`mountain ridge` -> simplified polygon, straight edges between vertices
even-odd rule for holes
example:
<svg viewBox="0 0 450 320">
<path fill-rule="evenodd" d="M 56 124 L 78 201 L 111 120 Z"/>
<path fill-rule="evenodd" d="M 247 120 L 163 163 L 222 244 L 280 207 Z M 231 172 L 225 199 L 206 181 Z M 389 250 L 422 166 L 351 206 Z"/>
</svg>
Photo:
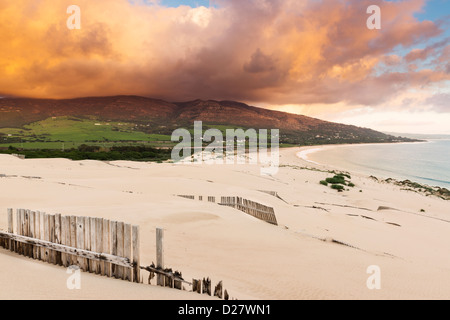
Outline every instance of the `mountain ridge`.
<svg viewBox="0 0 450 320">
<path fill-rule="evenodd" d="M 15 127 L 21 127 L 27 124 L 53 117 L 65 116 L 84 117 L 95 117 L 103 121 L 123 121 L 140 124 L 147 124 L 147 132 L 169 134 L 176 128 L 193 126 L 194 121 L 202 121 L 207 125 L 221 125 L 260 129 L 280 129 L 282 140 L 287 143 L 304 144 L 384 142 L 413 141 L 412 139 L 395 137 L 371 129 L 331 122 L 301 115 L 250 106 L 242 102 L 210 100 L 197 100 L 182 102 L 169 102 L 164 100 L 131 95 L 121 95 L 104 97 L 85 97 L 68 99 L 0 98 L 0 128 Z"/>
</svg>

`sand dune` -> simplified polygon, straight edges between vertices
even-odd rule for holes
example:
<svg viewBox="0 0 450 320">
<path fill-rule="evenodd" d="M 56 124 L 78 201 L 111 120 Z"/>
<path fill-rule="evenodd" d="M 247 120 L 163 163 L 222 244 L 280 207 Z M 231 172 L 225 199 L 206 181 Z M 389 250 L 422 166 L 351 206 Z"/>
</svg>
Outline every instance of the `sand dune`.
<svg viewBox="0 0 450 320">
<path fill-rule="evenodd" d="M 222 279 L 231 296 L 241 299 L 450 299 L 450 223 L 449 202 L 401 190 L 397 186 L 380 183 L 361 175 L 353 175 L 352 180 L 357 186 L 347 192 L 339 193 L 318 183 L 330 173 L 303 169 L 306 165 L 327 170 L 326 166 L 311 164 L 296 156 L 297 149 L 281 150 L 281 169 L 275 177 L 264 177 L 259 174 L 259 167 L 250 165 L 212 166 L 137 163 L 121 161 L 109 163 L 90 161 L 76 162 L 62 159 L 40 160 L 21 160 L 8 156 L 0 156 L 0 182 L 0 229 L 6 229 L 6 208 L 26 208 L 54 213 L 110 218 L 141 225 L 142 264 L 149 264 L 155 260 L 155 227 L 163 227 L 166 231 L 166 265 L 181 270 L 186 279 L 210 276 L 214 283 Z M 65 287 L 67 276 L 64 269 L 0 251 L 0 267 L 9 274 L 0 273 L 0 283 L 9 289 L 0 293 L 0 298 L 96 298 L 109 299 L 129 297 L 170 299 L 200 298 L 194 294 L 123 282 L 86 274 L 86 285 L 74 294 Z M 240 196 L 274 207 L 279 226 L 270 225 L 234 209 L 213 204 L 180 198 L 177 194 L 212 196 Z M 365 271 L 372 265 L 380 266 L 382 274 L 382 290 L 369 290 L 365 284 L 369 276 Z M 257 190 L 276 191 L 281 199 Z M 380 206 L 396 209 L 377 211 Z M 114 289 L 124 294 L 113 294 Z M 424 208 L 426 213 L 418 214 Z"/>
</svg>

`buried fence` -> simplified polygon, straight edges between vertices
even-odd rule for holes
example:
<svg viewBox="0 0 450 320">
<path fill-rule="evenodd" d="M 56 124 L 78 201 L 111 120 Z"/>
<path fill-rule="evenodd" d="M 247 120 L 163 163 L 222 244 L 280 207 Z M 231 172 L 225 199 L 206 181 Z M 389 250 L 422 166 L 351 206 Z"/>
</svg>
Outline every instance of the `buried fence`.
<svg viewBox="0 0 450 320">
<path fill-rule="evenodd" d="M 192 292 L 212 296 L 211 285 L 212 287 L 212 282 L 209 277 L 202 280 L 193 279 L 191 284 L 183 279 L 181 271 L 174 271 L 169 268 L 164 268 L 164 230 L 157 227 L 156 234 L 156 253 L 157 251 L 156 259 L 157 263 L 150 266 L 140 268 L 149 272 L 148 284 L 150 284 L 156 273 L 157 281 L 157 285 L 160 286 L 168 287 L 180 290 L 185 290 L 183 283 L 187 284 L 192 287 Z M 214 296 L 220 299 L 231 300 L 227 290 L 223 291 L 223 283 L 221 280 L 215 288 Z"/>
<path fill-rule="evenodd" d="M 150 272 L 148 283 L 157 275 L 157 285 L 181 290 L 185 290 L 183 283 L 192 286 L 202 281 L 193 280 L 193 284 L 183 280 L 181 272 L 164 267 L 164 231 L 157 227 L 156 234 L 156 258 L 157 264 L 145 267 L 141 266 L 139 226 L 100 218 L 53 215 L 37 211 L 18 209 L 14 217 L 13 209 L 7 209 L 8 228 L 7 232 L 0 231 L 0 246 L 13 252 L 38 260 L 66 267 L 77 266 L 83 271 L 137 283 L 142 283 L 141 269 Z M 224 296 L 222 292 L 222 281 L 220 281 L 214 294 L 218 298 L 228 300 L 229 296 L 226 290 Z M 211 290 L 202 292 L 211 296 Z M 196 287 L 193 292 L 202 293 Z"/>
<path fill-rule="evenodd" d="M 229 206 L 244 212 L 254 217 L 267 222 L 274 225 L 278 225 L 274 210 L 274 208 L 266 206 L 256 202 L 239 197 L 222 197 L 220 205 Z"/>
<path fill-rule="evenodd" d="M 274 208 L 266 206 L 256 202 L 240 197 L 234 196 L 229 197 L 221 197 L 221 201 L 219 205 L 231 207 L 241 211 L 250 215 L 256 218 L 277 226 L 278 224 L 275 213 Z M 177 195 L 180 197 L 188 199 L 194 200 L 197 198 L 192 195 Z M 208 202 L 216 203 L 216 197 L 208 196 Z M 198 200 L 203 201 L 204 197 L 199 195 Z"/>
</svg>

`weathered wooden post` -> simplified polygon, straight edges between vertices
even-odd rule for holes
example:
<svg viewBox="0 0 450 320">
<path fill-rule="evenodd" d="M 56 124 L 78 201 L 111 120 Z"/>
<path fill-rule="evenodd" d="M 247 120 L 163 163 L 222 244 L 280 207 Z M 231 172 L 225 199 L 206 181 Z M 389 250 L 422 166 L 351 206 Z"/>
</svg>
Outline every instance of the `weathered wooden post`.
<svg viewBox="0 0 450 320">
<path fill-rule="evenodd" d="M 36 238 L 35 231 L 35 218 L 36 216 L 34 211 L 30 211 L 32 212 L 29 212 L 29 237 L 34 238 Z M 31 246 L 30 257 L 34 259 L 36 259 L 35 250 L 35 246 Z"/>
<path fill-rule="evenodd" d="M 195 292 L 199 294 L 201 294 L 202 285 L 202 281 L 201 280 L 193 279 L 192 282 L 193 292 Z"/>
<path fill-rule="evenodd" d="M 103 218 L 96 218 L 96 252 L 101 253 L 103 252 Z M 97 263 L 97 267 L 96 274 L 103 275 L 104 275 L 105 267 L 105 262 L 103 261 L 98 261 Z M 122 253 L 121 257 L 125 257 L 123 255 L 123 250 Z M 122 245 L 122 250 L 123 248 L 123 243 Z"/>
<path fill-rule="evenodd" d="M 140 229 L 138 225 L 133 225 L 132 229 L 133 253 L 133 263 L 134 267 L 133 272 L 133 279 L 135 283 L 139 283 L 141 282 L 140 277 L 140 237 L 139 233 Z"/>
<path fill-rule="evenodd" d="M 69 230 L 70 236 L 70 246 L 76 248 L 77 246 L 77 230 L 76 217 L 74 216 L 70 216 L 69 220 L 70 232 Z M 76 256 L 71 255 L 70 261 L 70 265 L 78 265 L 78 260 Z"/>
<path fill-rule="evenodd" d="M 173 283 L 174 285 L 173 279 L 172 277 L 166 276 L 165 277 L 165 287 L 173 288 Z M 173 273 L 173 270 L 171 269 L 167 269 L 163 271 L 170 273 L 174 274 Z"/>
<path fill-rule="evenodd" d="M 89 217 L 85 217 L 85 245 L 84 245 L 86 250 L 92 251 L 91 248 L 91 218 Z M 92 273 L 92 260 L 90 259 L 86 259 L 86 263 L 85 268 L 86 266 L 86 271 Z"/>
<path fill-rule="evenodd" d="M 40 222 L 40 238 L 41 240 L 45 240 L 45 222 L 44 218 L 45 214 L 44 212 L 40 212 L 40 218 L 39 216 Z M 41 261 L 45 261 L 45 254 L 46 252 L 44 247 L 41 247 L 40 250 L 40 259 Z"/>
<path fill-rule="evenodd" d="M 76 217 L 76 248 L 81 249 L 85 249 L 85 238 L 84 240 L 85 232 L 84 234 L 85 228 L 85 221 L 84 217 Z M 78 257 L 78 264 L 77 264 L 80 268 L 81 270 L 86 271 L 86 266 L 85 268 L 86 261 L 87 260 L 81 257 Z"/>
<path fill-rule="evenodd" d="M 55 215 L 48 215 L 49 219 L 49 224 L 50 240 L 48 241 L 55 243 Z M 50 256 L 50 263 L 52 264 L 56 264 L 56 251 L 52 250 L 51 249 L 49 254 Z"/>
<path fill-rule="evenodd" d="M 8 233 L 12 234 L 14 229 L 13 216 L 13 209 L 9 208 L 11 209 L 8 209 Z M 14 251 L 14 244 L 12 240 L 9 240 L 9 242 L 8 246 L 10 251 Z"/>
<path fill-rule="evenodd" d="M 110 254 L 111 254 L 111 236 L 110 231 L 111 229 L 110 224 L 110 220 L 104 218 L 103 223 L 103 253 Z M 111 277 L 111 264 L 105 262 L 105 268 L 104 273 L 105 271 L 105 276 L 110 277 Z"/>
<path fill-rule="evenodd" d="M 117 222 L 117 255 L 121 257 L 124 257 L 124 223 L 122 222 Z M 125 269 L 123 266 L 117 266 L 117 278 L 122 279 L 124 279 Z"/>
<path fill-rule="evenodd" d="M 23 235 L 29 237 L 29 210 L 24 210 L 23 213 L 24 220 L 23 221 Z M 31 251 L 30 249 L 30 245 L 26 244 L 25 247 L 23 255 L 29 257 L 29 255 Z"/>
<path fill-rule="evenodd" d="M 65 245 L 70 246 L 71 246 L 71 239 L 70 216 L 64 216 L 63 225 L 64 223 L 65 235 Z M 66 254 L 65 261 L 65 267 L 70 267 L 72 264 L 72 257 L 70 254 Z"/>
<path fill-rule="evenodd" d="M 211 279 L 209 278 L 205 279 L 204 277 L 203 282 L 203 294 L 205 294 L 211 296 Z"/>
<path fill-rule="evenodd" d="M 124 224 L 124 257 L 129 259 L 129 261 L 132 261 L 132 226 L 129 224 Z M 133 270 L 130 268 L 125 268 L 124 271 L 124 280 L 128 280 L 128 281 L 132 282 L 132 278 Z"/>
<path fill-rule="evenodd" d="M 46 241 L 50 241 L 49 230 L 49 218 L 47 214 L 45 212 L 43 217 L 44 221 L 44 238 L 42 238 Z M 50 249 L 46 248 L 44 250 L 44 262 L 49 262 L 49 250 Z"/>
<path fill-rule="evenodd" d="M 214 296 L 219 297 L 217 298 L 222 299 L 223 295 L 223 285 L 221 280 L 215 288 Z"/>
<path fill-rule="evenodd" d="M 118 248 L 117 230 L 117 226 L 118 222 L 116 221 L 111 221 L 110 228 L 111 226 L 111 237 L 112 237 L 111 241 L 112 247 L 111 249 L 112 255 L 117 256 Z M 118 278 L 118 270 L 119 266 L 113 264 L 112 266 L 111 275 L 116 278 Z"/>
<path fill-rule="evenodd" d="M 56 244 L 62 244 L 61 237 L 62 231 L 62 215 L 60 214 L 55 214 L 55 238 L 54 240 Z M 56 254 L 56 264 L 61 266 L 63 265 L 62 260 L 62 253 L 60 252 L 55 252 Z"/>
<path fill-rule="evenodd" d="M 157 255 L 156 259 L 157 265 L 156 267 L 161 270 L 165 269 L 164 268 L 164 248 L 163 244 L 164 236 L 164 230 L 161 228 L 157 228 L 156 231 L 156 247 Z M 160 274 L 157 274 L 157 285 L 159 286 L 163 286 L 165 285 L 164 276 Z"/>
<path fill-rule="evenodd" d="M 174 280 L 174 287 L 175 289 L 182 290 L 182 282 L 178 280 Z M 180 278 L 182 278 L 182 273 L 178 271 L 175 271 L 174 275 Z"/>
<path fill-rule="evenodd" d="M 15 225 L 17 235 L 21 235 L 21 209 L 16 209 L 16 227 Z M 21 253 L 21 246 L 20 242 L 16 241 L 15 244 L 15 252 L 19 254 Z"/>
<path fill-rule="evenodd" d="M 41 239 L 40 228 L 40 212 L 38 211 L 36 211 L 35 216 L 35 238 L 40 239 Z M 41 248 L 38 246 L 35 247 L 36 255 L 36 259 L 40 260 L 41 258 Z"/>
<path fill-rule="evenodd" d="M 67 232 L 68 228 L 66 228 L 66 220 L 67 222 L 66 216 L 61 216 L 61 244 L 66 245 L 67 245 L 66 239 L 67 237 Z M 62 265 L 65 267 L 68 267 L 67 260 L 67 255 L 64 253 L 62 253 L 61 257 L 62 261 Z"/>
</svg>

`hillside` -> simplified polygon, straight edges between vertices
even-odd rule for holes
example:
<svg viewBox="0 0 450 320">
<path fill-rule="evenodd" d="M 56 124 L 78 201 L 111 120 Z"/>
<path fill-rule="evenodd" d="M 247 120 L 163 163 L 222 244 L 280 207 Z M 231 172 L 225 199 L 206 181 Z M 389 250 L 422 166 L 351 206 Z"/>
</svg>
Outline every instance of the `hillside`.
<svg viewBox="0 0 450 320">
<path fill-rule="evenodd" d="M 336 143 L 391 142 L 404 141 L 411 141 L 410 139 L 394 137 L 369 129 L 323 121 L 309 117 L 264 109 L 250 106 L 243 103 L 228 101 L 207 101 L 197 100 L 189 102 L 172 102 L 136 96 L 116 96 L 114 97 L 98 97 L 61 100 L 14 98 L 0 99 L 0 128 L 22 128 L 27 125 L 54 117 L 72 117 L 94 119 L 113 122 L 121 121 L 134 124 L 137 131 L 143 132 L 147 134 L 161 134 L 170 135 L 174 129 L 182 127 L 192 128 L 194 121 L 201 120 L 206 125 L 224 125 L 228 127 L 233 127 L 263 129 L 280 129 L 282 143 L 308 145 L 313 144 Z"/>
</svg>

